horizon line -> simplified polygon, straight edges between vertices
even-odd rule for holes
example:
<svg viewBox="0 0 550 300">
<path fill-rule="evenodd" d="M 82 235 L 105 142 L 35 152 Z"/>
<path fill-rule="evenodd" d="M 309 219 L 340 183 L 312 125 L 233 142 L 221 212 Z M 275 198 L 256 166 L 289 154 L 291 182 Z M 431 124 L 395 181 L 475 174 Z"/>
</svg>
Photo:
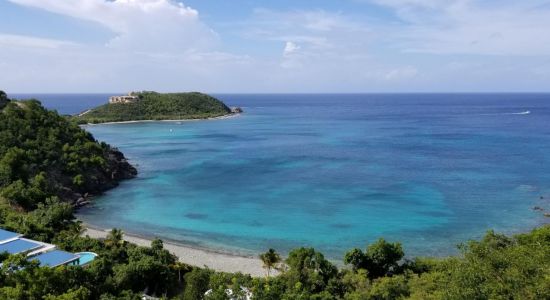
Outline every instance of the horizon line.
<svg viewBox="0 0 550 300">
<path fill-rule="evenodd" d="M 417 94 L 421 95 L 438 94 L 550 94 L 550 91 L 478 91 L 480 92 L 467 91 L 431 92 L 406 91 L 404 92 L 210 92 L 188 91 L 154 91 L 160 93 L 186 93 L 197 92 L 205 94 L 220 95 L 372 95 L 395 94 L 393 95 L 402 94 Z M 89 94 L 103 95 L 108 94 L 116 95 L 121 94 L 125 94 L 128 92 L 18 92 L 10 93 L 6 92 L 7 96 L 14 95 L 32 95 L 36 94 L 45 95 L 66 95 Z"/>
</svg>

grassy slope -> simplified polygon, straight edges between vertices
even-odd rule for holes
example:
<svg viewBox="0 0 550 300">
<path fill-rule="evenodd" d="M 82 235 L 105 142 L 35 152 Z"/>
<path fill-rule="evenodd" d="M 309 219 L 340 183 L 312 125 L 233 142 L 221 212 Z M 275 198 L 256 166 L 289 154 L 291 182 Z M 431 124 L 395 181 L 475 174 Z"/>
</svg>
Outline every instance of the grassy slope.
<svg viewBox="0 0 550 300">
<path fill-rule="evenodd" d="M 200 93 L 173 93 L 163 94 L 151 92 L 139 93 L 141 100 L 135 103 L 119 104 L 106 104 L 93 109 L 81 116 L 74 117 L 81 123 L 96 123 L 126 121 L 141 120 L 158 120 L 181 119 L 197 119 L 221 116 L 228 114 L 230 110 L 224 103 L 217 99 L 208 95 Z"/>
</svg>

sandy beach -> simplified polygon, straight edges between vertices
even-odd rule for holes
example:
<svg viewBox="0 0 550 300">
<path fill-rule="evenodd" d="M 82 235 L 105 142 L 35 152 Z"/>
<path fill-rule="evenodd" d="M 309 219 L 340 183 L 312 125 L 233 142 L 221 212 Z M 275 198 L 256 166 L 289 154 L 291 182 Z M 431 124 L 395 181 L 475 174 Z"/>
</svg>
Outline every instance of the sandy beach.
<svg viewBox="0 0 550 300">
<path fill-rule="evenodd" d="M 207 267 L 216 271 L 231 272 L 239 272 L 256 277 L 265 276 L 265 271 L 262 267 L 262 263 L 258 258 L 252 257 L 248 257 L 219 253 L 202 249 L 199 249 L 188 246 L 171 243 L 165 241 L 163 247 L 178 257 L 181 262 L 198 267 Z M 142 246 L 150 246 L 152 240 L 124 233 L 124 239 L 129 242 Z M 104 238 L 108 235 L 108 230 L 101 230 L 87 227 L 82 236 L 88 236 L 92 238 Z"/>
<path fill-rule="evenodd" d="M 184 119 L 180 119 L 158 120 L 144 120 L 122 121 L 113 122 L 95 123 L 89 123 L 83 124 L 81 125 L 92 126 L 96 125 L 115 124 L 130 124 L 135 123 L 158 122 L 189 122 L 193 121 L 216 120 L 221 120 L 231 118 L 233 118 L 241 115 L 241 113 L 229 113 L 231 114 L 221 115 L 223 116 L 204 118 Z M 84 114 L 90 111 L 89 109 L 88 111 L 81 113 L 79 116 Z"/>
</svg>

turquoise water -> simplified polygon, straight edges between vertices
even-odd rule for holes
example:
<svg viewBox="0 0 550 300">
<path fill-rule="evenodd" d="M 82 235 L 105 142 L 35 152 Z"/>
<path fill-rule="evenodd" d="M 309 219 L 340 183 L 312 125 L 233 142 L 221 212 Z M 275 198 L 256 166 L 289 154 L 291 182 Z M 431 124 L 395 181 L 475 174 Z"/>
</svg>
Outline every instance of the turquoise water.
<svg viewBox="0 0 550 300">
<path fill-rule="evenodd" d="M 418 95 L 219 95 L 227 104 L 243 106 L 246 113 L 230 119 L 186 122 L 160 122 L 85 126 L 98 139 L 119 147 L 139 170 L 138 178 L 124 182 L 79 212 L 79 217 L 91 224 L 106 227 L 117 227 L 129 232 L 168 239 L 220 250 L 243 253 L 257 253 L 271 247 L 283 252 L 298 246 L 313 246 L 333 258 L 339 258 L 351 247 L 362 247 L 380 237 L 403 243 L 408 255 L 442 255 L 454 253 L 459 242 L 478 237 L 491 228 L 508 233 L 526 230 L 546 221 L 541 213 L 531 210 L 536 205 L 549 207 L 550 194 L 550 95 Z"/>
<path fill-rule="evenodd" d="M 91 262 L 98 256 L 96 253 L 90 252 L 81 252 L 75 254 L 80 256 L 79 261 L 79 265 L 82 266 L 87 264 Z"/>
</svg>

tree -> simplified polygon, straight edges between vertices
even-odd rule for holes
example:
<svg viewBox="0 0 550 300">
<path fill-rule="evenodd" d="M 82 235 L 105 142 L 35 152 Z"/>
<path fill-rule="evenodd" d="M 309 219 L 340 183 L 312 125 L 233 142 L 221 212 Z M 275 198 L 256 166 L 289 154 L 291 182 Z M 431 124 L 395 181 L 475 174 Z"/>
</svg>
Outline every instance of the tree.
<svg viewBox="0 0 550 300">
<path fill-rule="evenodd" d="M 402 275 L 399 275 L 391 277 L 382 277 L 375 280 L 369 292 L 369 299 L 386 300 L 401 299 L 405 297 L 408 297 L 410 293 L 406 278 Z"/>
<path fill-rule="evenodd" d="M 368 247 L 366 253 L 365 253 L 368 258 L 368 265 L 367 269 L 371 275 L 371 276 L 378 277 L 388 274 L 396 269 L 398 265 L 399 260 L 403 259 L 404 253 L 402 247 L 400 243 L 390 243 L 386 242 L 382 237 L 378 241 Z"/>
<path fill-rule="evenodd" d="M 4 91 L 0 90 L 0 101 L 7 101 L 8 99 L 7 95 Z"/>
<path fill-rule="evenodd" d="M 263 262 L 263 268 L 265 268 L 267 272 L 267 278 L 269 278 L 271 269 L 279 269 L 279 265 L 281 261 L 281 257 L 280 256 L 274 249 L 270 248 L 267 252 L 259 255 L 260 260 Z"/>
<path fill-rule="evenodd" d="M 287 284 L 293 288 L 298 284 L 302 287 L 300 288 L 313 293 L 319 293 L 326 287 L 330 279 L 335 277 L 338 273 L 337 268 L 324 257 L 322 253 L 316 251 L 312 248 L 306 248 L 302 247 L 291 251 L 286 261 L 289 268 L 290 269 L 283 274 L 287 279 Z"/>
<path fill-rule="evenodd" d="M 110 247 L 114 247 L 119 246 L 124 244 L 123 233 L 122 229 L 113 228 L 109 233 L 106 238 L 105 241 L 106 246 Z"/>
<path fill-rule="evenodd" d="M 203 269 L 195 269 L 185 275 L 185 289 L 183 299 L 186 300 L 190 300 L 203 299 L 205 294 L 208 289 L 210 276 L 210 271 Z"/>
<path fill-rule="evenodd" d="M 0 109 L 4 108 L 4 107 L 7 103 L 9 100 L 6 93 L 4 91 L 0 90 Z"/>
<path fill-rule="evenodd" d="M 178 275 L 178 282 L 183 282 L 183 280 L 182 275 L 183 275 L 193 270 L 191 266 L 181 262 L 177 261 L 171 265 L 170 266 L 173 270 L 177 271 Z"/>
<path fill-rule="evenodd" d="M 90 291 L 84 287 L 81 287 L 75 290 L 69 290 L 68 292 L 58 296 L 50 295 L 45 296 L 44 300 L 86 300 L 90 299 Z"/>
<path fill-rule="evenodd" d="M 366 264 L 367 257 L 366 256 L 361 249 L 355 248 L 347 252 L 344 257 L 344 263 L 347 264 L 351 265 L 354 271 L 357 271 L 358 269 L 365 268 Z"/>
<path fill-rule="evenodd" d="M 376 278 L 389 274 L 397 269 L 399 261 L 403 258 L 404 254 L 400 243 L 388 243 L 382 237 L 376 242 L 368 246 L 366 252 L 364 252 L 357 248 L 350 251 L 345 254 L 344 261 L 347 264 L 351 264 L 354 270 L 360 269 L 364 269 L 368 271 L 369 277 Z"/>
</svg>

